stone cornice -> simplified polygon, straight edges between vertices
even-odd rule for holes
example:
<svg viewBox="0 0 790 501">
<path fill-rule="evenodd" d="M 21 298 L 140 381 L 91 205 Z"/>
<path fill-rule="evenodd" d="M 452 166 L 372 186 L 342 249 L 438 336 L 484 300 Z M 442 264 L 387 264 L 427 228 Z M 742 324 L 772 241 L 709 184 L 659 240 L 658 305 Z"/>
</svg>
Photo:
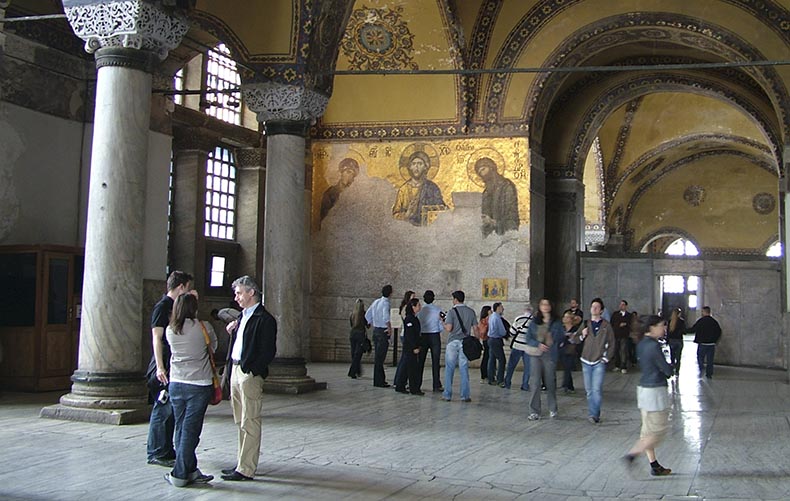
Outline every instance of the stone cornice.
<svg viewBox="0 0 790 501">
<path fill-rule="evenodd" d="M 223 140 L 223 142 L 230 143 L 237 146 L 257 147 L 261 145 L 262 138 L 260 132 L 236 125 L 220 120 L 205 113 L 179 105 L 176 105 L 172 116 L 174 129 L 189 127 L 198 128 L 203 128 L 216 132 Z"/>
</svg>

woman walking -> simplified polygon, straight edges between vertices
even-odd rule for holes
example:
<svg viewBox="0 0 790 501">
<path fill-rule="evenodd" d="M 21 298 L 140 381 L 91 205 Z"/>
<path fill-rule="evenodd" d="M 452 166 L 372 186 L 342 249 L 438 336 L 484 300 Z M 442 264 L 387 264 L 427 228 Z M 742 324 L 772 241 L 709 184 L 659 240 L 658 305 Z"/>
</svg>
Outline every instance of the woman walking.
<svg viewBox="0 0 790 501">
<path fill-rule="evenodd" d="M 364 342 L 366 338 L 366 330 L 368 326 L 365 316 L 365 308 L 362 299 L 356 299 L 353 311 L 350 317 L 350 340 L 352 361 L 347 375 L 353 379 L 357 379 L 362 374 L 361 367 L 361 360 L 364 353 Z"/>
<path fill-rule="evenodd" d="M 671 363 L 675 374 L 679 374 L 681 362 L 681 358 L 683 347 L 683 336 L 686 331 L 686 324 L 679 308 L 672 309 L 667 338 L 670 350 Z"/>
<path fill-rule="evenodd" d="M 637 390 L 637 398 L 642 420 L 640 438 L 624 458 L 627 464 L 631 466 L 636 458 L 644 453 L 650 463 L 652 476 L 663 476 L 671 474 L 671 469 L 665 468 L 656 460 L 655 448 L 664 438 L 668 429 L 668 412 L 669 402 L 667 388 L 667 379 L 673 375 L 672 367 L 666 360 L 658 340 L 664 337 L 666 333 L 666 323 L 662 318 L 656 315 L 650 315 L 645 318 L 643 325 L 645 336 L 637 347 L 637 356 L 642 373 Z"/>
<path fill-rule="evenodd" d="M 171 365 L 169 381 L 169 389 L 175 420 L 174 444 L 176 453 L 175 466 L 170 473 L 165 474 L 165 479 L 174 486 L 181 487 L 196 483 L 206 483 L 214 479 L 212 475 L 203 475 L 197 466 L 196 448 L 199 442 L 206 410 L 213 393 L 212 368 L 208 350 L 215 350 L 217 346 L 217 339 L 212 327 L 196 319 L 198 304 L 196 296 L 190 293 L 183 293 L 176 299 L 170 323 L 166 331 L 166 337 L 171 349 Z"/>
<path fill-rule="evenodd" d="M 530 378 L 532 382 L 529 394 L 530 409 L 529 420 L 540 420 L 541 409 L 540 382 L 541 378 L 546 388 L 548 405 L 551 417 L 555 418 L 559 414 L 556 399 L 556 365 L 560 345 L 565 341 L 565 330 L 558 318 L 554 315 L 552 305 L 549 299 L 543 297 L 539 303 L 539 312 L 530 324 L 527 331 L 526 342 L 528 346 L 527 353 L 530 357 L 530 365 L 531 373 Z"/>
</svg>

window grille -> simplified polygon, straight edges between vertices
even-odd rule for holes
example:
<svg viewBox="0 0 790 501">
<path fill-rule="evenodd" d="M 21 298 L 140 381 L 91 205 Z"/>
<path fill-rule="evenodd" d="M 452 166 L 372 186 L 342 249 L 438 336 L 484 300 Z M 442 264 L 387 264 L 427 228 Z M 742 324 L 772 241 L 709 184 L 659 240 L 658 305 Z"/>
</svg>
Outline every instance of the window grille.
<svg viewBox="0 0 790 501">
<path fill-rule="evenodd" d="M 205 216 L 205 226 L 204 235 L 208 237 L 234 241 L 235 235 L 236 172 L 235 159 L 232 151 L 223 147 L 217 147 L 214 151 L 209 153 L 206 169 Z"/>
</svg>

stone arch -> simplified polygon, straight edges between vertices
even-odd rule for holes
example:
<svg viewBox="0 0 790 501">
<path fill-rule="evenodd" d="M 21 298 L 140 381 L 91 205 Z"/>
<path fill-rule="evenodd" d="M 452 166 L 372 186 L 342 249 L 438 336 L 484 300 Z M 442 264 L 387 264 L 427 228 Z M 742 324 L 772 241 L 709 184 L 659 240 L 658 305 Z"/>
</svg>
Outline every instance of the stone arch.
<svg viewBox="0 0 790 501">
<path fill-rule="evenodd" d="M 660 238 L 673 236 L 691 241 L 700 252 L 702 252 L 701 248 L 694 236 L 689 233 L 685 230 L 677 227 L 666 226 L 656 230 L 643 237 L 635 247 L 641 252 L 646 252 L 645 248 L 656 240 Z M 673 242 L 670 242 L 661 252 L 665 252 L 667 247 Z"/>
<path fill-rule="evenodd" d="M 663 73 L 638 77 L 622 82 L 609 89 L 595 100 L 595 105 L 588 108 L 580 118 L 572 137 L 578 138 L 561 159 L 556 157 L 556 165 L 561 165 L 572 171 L 577 179 L 581 179 L 585 155 L 590 148 L 598 130 L 607 117 L 615 110 L 627 102 L 641 96 L 663 91 L 688 92 L 710 96 L 728 102 L 741 109 L 755 120 L 772 145 L 777 164 L 781 165 L 779 158 L 781 150 L 777 133 L 770 124 L 770 120 L 742 95 L 732 93 L 728 87 L 719 81 L 702 79 L 701 77 L 691 77 L 683 74 Z M 546 158 L 548 165 L 551 159 Z"/>
<path fill-rule="evenodd" d="M 639 18 L 639 24 L 635 27 L 633 18 L 626 15 L 613 16 L 594 23 L 568 37 L 564 43 L 556 49 L 544 66 L 581 66 L 583 62 L 614 47 L 651 39 L 681 47 L 700 49 L 721 61 L 761 60 L 766 59 L 756 48 L 735 34 L 718 26 L 691 17 L 670 13 L 642 13 Z M 530 88 L 522 118 L 531 124 L 530 133 L 532 141 L 540 144 L 551 107 L 568 78 L 568 74 L 545 73 L 539 76 Z M 741 73 L 749 76 L 770 100 L 782 126 L 777 136 L 786 138 L 790 128 L 789 95 L 778 74 L 773 68 L 745 68 Z M 501 117 L 501 99 L 496 115 Z M 501 83 L 505 88 L 503 95 L 507 92 L 507 81 Z M 486 117 L 495 110 L 488 109 Z M 687 63 L 702 61 L 688 60 Z"/>
</svg>

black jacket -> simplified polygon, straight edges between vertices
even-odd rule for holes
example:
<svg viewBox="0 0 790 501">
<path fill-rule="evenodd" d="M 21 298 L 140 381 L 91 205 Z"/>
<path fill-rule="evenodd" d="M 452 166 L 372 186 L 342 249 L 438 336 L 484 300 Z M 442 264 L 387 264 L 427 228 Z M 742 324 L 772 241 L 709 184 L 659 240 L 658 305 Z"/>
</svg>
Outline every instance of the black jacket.
<svg viewBox="0 0 790 501">
<path fill-rule="evenodd" d="M 275 318 L 260 303 L 246 323 L 241 354 L 240 365 L 243 372 L 266 378 L 268 374 L 268 367 L 276 355 L 276 346 L 277 324 Z M 228 353 L 228 364 L 231 364 L 231 354 L 238 330 L 236 328 L 231 337 Z"/>
<path fill-rule="evenodd" d="M 404 320 L 404 330 L 403 349 L 405 353 L 413 354 L 413 350 L 419 348 L 421 327 L 420 322 L 416 316 L 409 314 Z"/>
<path fill-rule="evenodd" d="M 695 333 L 694 343 L 703 344 L 710 344 L 717 343 L 721 335 L 721 329 L 719 324 L 713 317 L 709 316 L 703 316 L 697 320 L 695 324 L 688 331 Z"/>
</svg>

